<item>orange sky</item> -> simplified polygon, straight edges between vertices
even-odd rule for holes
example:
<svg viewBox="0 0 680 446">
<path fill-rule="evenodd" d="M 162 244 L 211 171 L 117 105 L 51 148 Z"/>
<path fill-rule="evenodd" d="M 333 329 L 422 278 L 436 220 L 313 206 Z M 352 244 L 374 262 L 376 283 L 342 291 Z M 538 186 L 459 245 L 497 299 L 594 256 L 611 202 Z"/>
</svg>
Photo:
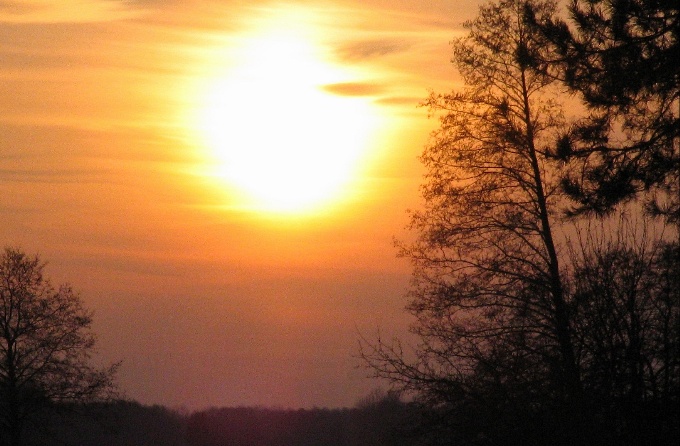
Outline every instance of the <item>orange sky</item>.
<svg viewBox="0 0 680 446">
<path fill-rule="evenodd" d="M 427 119 L 427 110 L 415 107 L 431 90 L 445 91 L 454 85 L 455 73 L 450 64 L 450 40 L 460 33 L 462 22 L 475 16 L 479 1 L 367 0 L 287 1 L 32 0 L 0 2 L 0 185 L 1 243 L 41 255 L 54 282 L 71 282 L 94 312 L 101 362 L 124 361 L 118 381 L 127 396 L 144 403 L 193 408 L 234 405 L 301 407 L 351 405 L 380 383 L 367 379 L 356 356 L 358 333 L 371 337 L 379 327 L 384 335 L 402 335 L 410 320 L 402 311 L 409 274 L 409 263 L 396 257 L 392 237 L 406 237 L 407 209 L 417 207 L 421 171 L 417 157 L 436 121 Z M 343 183 L 304 213 L 280 213 L 244 199 L 231 177 L 215 177 L 213 170 L 225 154 L 205 141 L 206 98 L 220 97 L 216 86 L 222 85 L 226 103 L 246 86 L 231 81 L 239 76 L 259 78 L 236 103 L 235 114 L 251 120 L 237 125 L 245 136 L 224 146 L 270 145 L 270 134 L 287 132 L 281 139 L 301 137 L 311 146 L 356 153 Z M 308 47 L 312 65 L 258 56 L 255 76 L 243 68 L 260 42 L 268 43 L 281 29 L 293 32 Z M 288 107 L 292 99 L 271 97 L 299 80 L 310 99 Z M 257 161 L 301 144 L 283 140 L 277 152 L 264 152 Z M 339 162 L 334 160 L 311 182 L 322 181 Z M 259 172 L 243 170 L 248 178 L 267 181 Z M 340 104 L 361 112 L 339 113 Z M 289 176 L 306 178 L 304 169 Z M 210 116 L 221 123 L 220 110 Z"/>
</svg>

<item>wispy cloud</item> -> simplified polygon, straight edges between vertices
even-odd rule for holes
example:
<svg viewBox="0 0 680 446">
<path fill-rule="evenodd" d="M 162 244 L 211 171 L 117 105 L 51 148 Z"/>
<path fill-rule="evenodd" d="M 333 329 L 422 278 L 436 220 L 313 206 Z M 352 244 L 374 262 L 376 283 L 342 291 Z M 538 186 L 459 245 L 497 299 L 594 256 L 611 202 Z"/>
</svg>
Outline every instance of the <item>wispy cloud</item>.
<svg viewBox="0 0 680 446">
<path fill-rule="evenodd" d="M 375 103 L 382 105 L 390 106 L 411 107 L 414 109 L 418 106 L 423 102 L 423 97 L 407 96 L 388 96 L 376 100 Z"/>
<path fill-rule="evenodd" d="M 141 10 L 132 7 L 126 2 L 103 0 L 62 0 L 58 1 L 46 0 L 16 0 L 12 1 L 0 1 L 0 23 L 75 23 L 108 21 L 137 16 Z"/>
<path fill-rule="evenodd" d="M 330 84 L 323 86 L 323 89 L 328 92 L 341 96 L 352 96 L 356 97 L 363 96 L 374 96 L 384 92 L 384 87 L 378 84 L 366 83 L 360 83 L 348 82 L 346 83 L 340 83 Z"/>
<path fill-rule="evenodd" d="M 341 58 L 348 61 L 353 61 L 377 58 L 391 54 L 407 51 L 412 45 L 402 39 L 380 39 L 378 40 L 368 40 L 352 42 L 338 48 L 338 53 Z"/>
</svg>

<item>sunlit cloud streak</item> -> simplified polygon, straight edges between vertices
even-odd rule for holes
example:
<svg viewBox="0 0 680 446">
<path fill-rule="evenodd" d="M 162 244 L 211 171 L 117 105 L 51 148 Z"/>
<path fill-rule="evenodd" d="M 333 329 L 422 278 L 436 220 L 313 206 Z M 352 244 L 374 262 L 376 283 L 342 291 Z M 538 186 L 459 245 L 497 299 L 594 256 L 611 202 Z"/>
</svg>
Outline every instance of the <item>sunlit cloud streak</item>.
<svg viewBox="0 0 680 446">
<path fill-rule="evenodd" d="M 368 83 L 350 82 L 345 83 L 340 83 L 324 85 L 323 88 L 326 91 L 336 95 L 345 96 L 374 96 L 383 92 L 385 88 L 380 85 Z"/>
<path fill-rule="evenodd" d="M 61 0 L 57 1 L 45 0 L 0 1 L 0 22 L 17 23 L 40 23 L 44 24 L 63 23 L 78 23 L 91 22 L 114 21 L 133 18 L 139 15 L 141 11 L 127 7 L 126 2 L 103 0 Z"/>
</svg>

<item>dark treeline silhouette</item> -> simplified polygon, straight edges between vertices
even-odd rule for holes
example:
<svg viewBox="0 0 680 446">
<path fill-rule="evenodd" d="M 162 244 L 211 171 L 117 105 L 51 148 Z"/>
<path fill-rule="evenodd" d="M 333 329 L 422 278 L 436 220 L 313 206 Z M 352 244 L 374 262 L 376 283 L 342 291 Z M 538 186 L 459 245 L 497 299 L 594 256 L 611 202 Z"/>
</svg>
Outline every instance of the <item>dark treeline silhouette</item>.
<svg viewBox="0 0 680 446">
<path fill-rule="evenodd" d="M 361 401 L 356 407 L 349 409 L 308 409 L 292 410 L 257 408 L 231 408 L 213 409 L 193 414 L 188 421 L 188 438 L 191 446 L 220 446 L 224 445 L 257 446 L 313 446 L 317 445 L 330 446 L 402 446 L 415 445 L 414 426 L 413 422 L 416 418 L 415 406 L 402 402 L 395 393 L 372 393 Z"/>
<path fill-rule="evenodd" d="M 409 423 L 413 418 L 408 415 L 409 406 L 394 400 L 385 400 L 376 404 L 359 408 L 341 409 L 282 410 L 259 408 L 232 408 L 214 409 L 194 414 L 189 418 L 188 429 L 189 445 L 194 446 L 224 446 L 229 445 L 252 446 L 314 446 L 318 445 L 331 446 L 403 446 L 415 444 L 411 434 L 407 429 Z"/>
<path fill-rule="evenodd" d="M 414 406 L 403 402 L 393 394 L 382 394 L 359 404 L 355 408 L 335 409 L 278 409 L 258 407 L 214 408 L 189 414 L 176 412 L 160 406 L 146 406 L 130 401 L 117 401 L 66 406 L 57 412 L 43 413 L 31 429 L 27 430 L 24 440 L 24 445 L 61 446 L 67 445 L 90 446 L 340 446 L 405 446 L 416 445 L 412 422 L 417 418 Z"/>
<path fill-rule="evenodd" d="M 23 446 L 149 446 L 155 445 L 172 446 L 190 446 L 186 438 L 187 416 L 160 406 L 144 406 L 136 402 L 121 400 L 97 403 L 74 404 L 55 407 L 50 411 L 43 412 L 25 432 Z"/>
</svg>

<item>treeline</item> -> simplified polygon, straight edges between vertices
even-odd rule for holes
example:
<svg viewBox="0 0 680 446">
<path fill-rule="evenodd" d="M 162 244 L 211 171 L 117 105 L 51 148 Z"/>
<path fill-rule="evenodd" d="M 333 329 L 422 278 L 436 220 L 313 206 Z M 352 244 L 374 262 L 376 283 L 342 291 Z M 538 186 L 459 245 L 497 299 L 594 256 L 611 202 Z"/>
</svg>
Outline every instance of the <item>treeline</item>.
<svg viewBox="0 0 680 446">
<path fill-rule="evenodd" d="M 89 446 L 318 446 L 404 446 L 415 445 L 414 422 L 417 418 L 415 406 L 400 401 L 395 395 L 385 395 L 352 408 L 334 409 L 320 408 L 295 410 L 257 407 L 213 408 L 192 413 L 181 413 L 159 406 L 146 406 L 130 401 L 118 401 L 107 403 L 97 403 L 60 407 L 58 411 L 47 412 L 28 427 L 24 445 L 60 446 L 68 445 Z"/>
<path fill-rule="evenodd" d="M 25 427 L 22 445 L 30 446 L 149 446 L 153 445 L 174 446 L 189 446 L 186 436 L 187 432 L 187 416 L 161 406 L 145 406 L 133 401 L 118 400 L 117 401 L 77 404 L 55 405 L 44 408 L 40 414 L 35 415 Z"/>
<path fill-rule="evenodd" d="M 332 409 L 290 410 L 255 408 L 232 408 L 214 409 L 194 414 L 188 420 L 188 438 L 190 446 L 214 446 L 229 445 L 252 446 L 318 446 L 403 446 L 415 444 L 408 424 L 413 420 L 413 408 L 397 400 L 386 400 L 370 406 L 348 409 Z"/>
</svg>

